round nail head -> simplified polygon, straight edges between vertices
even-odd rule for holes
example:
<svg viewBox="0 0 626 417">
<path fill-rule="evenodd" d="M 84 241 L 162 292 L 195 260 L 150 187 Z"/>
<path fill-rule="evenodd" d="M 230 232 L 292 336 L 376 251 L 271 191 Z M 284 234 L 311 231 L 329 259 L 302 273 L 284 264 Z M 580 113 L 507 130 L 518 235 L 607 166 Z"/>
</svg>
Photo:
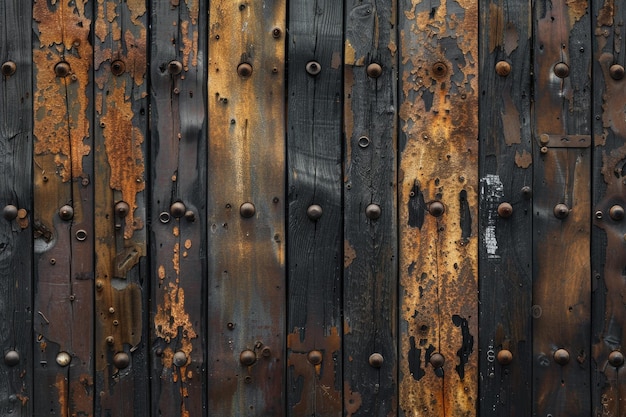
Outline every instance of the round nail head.
<svg viewBox="0 0 626 417">
<path fill-rule="evenodd" d="M 366 72 L 367 74 L 370 78 L 377 78 L 381 76 L 382 74 L 382 68 L 380 64 L 376 63 L 372 63 L 367 66 Z"/>
<path fill-rule="evenodd" d="M 321 71 L 321 65 L 316 61 L 309 61 L 306 65 L 305 69 L 308 74 L 313 76 L 318 75 Z"/>
<path fill-rule="evenodd" d="M 609 69 L 610 76 L 615 80 L 622 80 L 625 74 L 625 70 L 623 66 L 618 64 L 613 64 Z"/>
<path fill-rule="evenodd" d="M 569 67 L 566 63 L 562 62 L 558 62 L 554 67 L 554 72 L 557 77 L 562 78 L 566 78 L 569 74 Z"/>
<path fill-rule="evenodd" d="M 497 74 L 502 77 L 505 77 L 509 75 L 511 70 L 511 64 L 506 61 L 500 61 L 496 63 L 495 69 Z"/>
<path fill-rule="evenodd" d="M 435 369 L 443 367 L 444 363 L 445 363 L 445 359 L 443 355 L 439 353 L 435 353 L 431 355 L 430 359 L 430 363 Z"/>
<path fill-rule="evenodd" d="M 181 73 L 182 72 L 183 66 L 181 62 L 176 60 L 172 60 L 174 61 L 170 61 L 167 68 L 168 68 L 168 72 L 173 75 L 177 75 Z"/>
<path fill-rule="evenodd" d="M 130 360 L 129 355 L 125 352 L 119 352 L 114 355 L 113 362 L 116 368 L 120 369 L 124 369 L 128 367 L 130 363 Z"/>
<path fill-rule="evenodd" d="M 375 204 L 369 204 L 366 208 L 365 213 L 368 219 L 375 220 L 381 217 L 381 209 L 379 205 Z"/>
<path fill-rule="evenodd" d="M 57 63 L 54 68 L 55 75 L 58 77 L 66 77 L 70 72 L 70 65 L 66 62 L 62 61 L 62 62 Z"/>
<path fill-rule="evenodd" d="M 6 77 L 13 75 L 16 71 L 16 64 L 12 61 L 7 61 L 2 64 L 1 69 L 2 75 Z"/>
<path fill-rule="evenodd" d="M 240 77 L 246 78 L 250 76 L 251 76 L 253 70 L 252 66 L 248 63 L 240 63 L 237 68 L 237 72 Z"/>
<path fill-rule="evenodd" d="M 323 211 L 321 206 L 316 204 L 313 204 L 307 208 L 307 215 L 311 221 L 316 221 L 322 217 Z"/>
<path fill-rule="evenodd" d="M 118 76 L 122 75 L 125 71 L 125 65 L 123 61 L 119 60 L 116 60 L 111 63 L 111 71 L 114 75 Z"/>
<path fill-rule="evenodd" d="M 18 352 L 14 350 L 10 350 L 5 354 L 4 361 L 6 365 L 12 367 L 18 364 L 20 359 L 19 354 Z"/>
<path fill-rule="evenodd" d="M 321 363 L 323 358 L 323 357 L 322 353 L 318 350 L 313 350 L 308 353 L 307 358 L 309 362 L 313 365 L 317 365 Z"/>
<path fill-rule="evenodd" d="M 555 206 L 553 211 L 555 216 L 559 219 L 564 219 L 569 215 L 569 211 L 570 211 L 567 205 L 560 203 Z"/>
<path fill-rule="evenodd" d="M 62 220 L 70 220 L 73 218 L 74 212 L 73 208 L 69 205 L 63 205 L 59 210 L 59 215 Z"/>
<path fill-rule="evenodd" d="M 66 352 L 59 352 L 56 357 L 56 361 L 59 366 L 64 367 L 68 366 L 70 364 L 71 360 L 71 356 Z"/>
<path fill-rule="evenodd" d="M 187 357 L 184 351 L 178 351 L 174 354 L 173 359 L 173 363 L 178 367 L 184 366 L 187 362 Z"/>
<path fill-rule="evenodd" d="M 170 212 L 172 216 L 176 218 L 180 218 L 183 217 L 186 211 L 186 207 L 185 206 L 182 202 L 178 201 L 179 202 L 174 202 L 170 207 Z"/>
<path fill-rule="evenodd" d="M 15 219 L 18 215 L 18 209 L 16 206 L 12 205 L 8 205 L 4 207 L 3 211 L 3 215 L 5 219 L 10 221 Z"/>
<path fill-rule="evenodd" d="M 383 365 L 384 360 L 383 356 L 379 353 L 372 353 L 369 358 L 369 365 L 375 368 L 379 368 Z"/>
<path fill-rule="evenodd" d="M 430 203 L 428 207 L 428 213 L 435 217 L 439 217 L 443 214 L 445 210 L 444 206 L 441 202 L 437 201 L 433 201 L 435 202 Z"/>
<path fill-rule="evenodd" d="M 497 356 L 497 360 L 499 364 L 503 365 L 507 365 L 511 363 L 513 359 L 513 355 L 510 351 L 506 349 L 503 349 L 498 352 Z"/>
<path fill-rule="evenodd" d="M 623 365 L 624 363 L 624 356 L 621 352 L 616 350 L 617 351 L 612 351 L 609 355 L 608 360 L 611 365 L 615 367 L 619 367 Z"/>
<path fill-rule="evenodd" d="M 618 221 L 624 219 L 624 213 L 625 215 L 624 209 L 622 206 L 618 205 L 614 205 L 610 208 L 609 213 L 611 219 Z"/>
<path fill-rule="evenodd" d="M 245 366 L 249 366 L 253 365 L 256 361 L 256 353 L 251 350 L 248 349 L 243 351 L 240 354 L 240 360 L 241 364 Z"/>
<path fill-rule="evenodd" d="M 561 365 L 565 365 L 569 362 L 570 358 L 570 356 L 567 350 L 563 349 L 559 349 L 555 351 L 554 355 L 554 359 L 557 364 Z"/>
<path fill-rule="evenodd" d="M 250 218 L 254 216 L 256 209 L 255 211 L 255 207 L 252 203 L 248 202 L 244 202 L 240 207 L 240 213 L 242 217 L 246 218 Z"/>
<path fill-rule="evenodd" d="M 129 204 L 123 201 L 121 201 L 115 204 L 115 212 L 117 216 L 122 217 L 126 217 L 128 214 L 130 210 Z"/>
<path fill-rule="evenodd" d="M 513 212 L 513 209 L 511 204 L 507 202 L 502 202 L 498 207 L 497 211 L 499 216 L 503 218 L 510 218 Z"/>
</svg>

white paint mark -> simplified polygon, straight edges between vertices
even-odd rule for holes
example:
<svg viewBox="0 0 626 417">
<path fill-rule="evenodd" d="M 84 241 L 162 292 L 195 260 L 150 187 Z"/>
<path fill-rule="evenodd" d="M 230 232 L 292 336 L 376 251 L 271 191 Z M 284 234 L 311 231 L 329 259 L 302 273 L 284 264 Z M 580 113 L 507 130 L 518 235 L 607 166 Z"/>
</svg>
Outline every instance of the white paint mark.
<svg viewBox="0 0 626 417">
<path fill-rule="evenodd" d="M 488 215 L 487 224 L 484 233 L 484 244 L 489 259 L 501 259 L 500 255 L 497 254 L 498 246 L 496 235 L 497 208 L 503 196 L 504 196 L 503 185 L 498 175 L 489 174 L 481 180 L 481 194 L 486 202 Z"/>
</svg>

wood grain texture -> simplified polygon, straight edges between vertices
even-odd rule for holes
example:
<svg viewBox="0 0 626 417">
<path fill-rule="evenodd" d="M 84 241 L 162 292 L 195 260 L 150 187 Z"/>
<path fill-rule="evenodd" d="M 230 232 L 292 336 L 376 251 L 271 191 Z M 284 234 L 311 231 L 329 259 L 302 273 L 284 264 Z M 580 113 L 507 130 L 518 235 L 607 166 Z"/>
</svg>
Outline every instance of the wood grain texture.
<svg viewBox="0 0 626 417">
<path fill-rule="evenodd" d="M 532 385 L 521 381 L 531 380 L 532 360 L 531 306 L 532 302 L 532 152 L 530 107 L 531 101 L 531 5 L 529 1 L 487 1 L 481 1 L 480 62 L 480 182 L 479 218 L 480 238 L 479 252 L 480 264 L 480 313 L 479 368 L 480 416 L 530 416 L 532 407 Z M 509 203 L 513 211 L 509 216 L 503 211 L 502 203 Z M 513 360 L 507 364 L 503 357 L 509 351 Z"/>
<path fill-rule="evenodd" d="M 297 0 L 289 3 L 288 61 L 291 69 L 288 76 L 288 129 L 287 134 L 288 154 L 288 258 L 293 260 L 289 265 L 288 299 L 289 303 L 287 319 L 288 415 L 299 416 L 342 416 L 343 404 L 341 335 L 342 331 L 341 311 L 342 231 L 342 202 L 341 198 L 342 170 L 341 116 L 342 108 L 342 42 L 343 4 L 332 0 L 319 1 Z M 321 217 L 309 216 L 307 211 L 316 209 L 315 204 L 321 209 Z M 314 61 L 322 71 L 316 74 L 309 68 Z M 313 358 L 317 352 L 321 352 L 321 364 Z"/>
<path fill-rule="evenodd" d="M 533 414 L 541 415 L 591 416 L 590 393 L 590 233 L 590 148 L 557 148 L 547 147 L 541 152 L 533 151 L 533 281 L 533 394 Z M 570 135 L 590 135 L 590 87 L 591 46 L 588 34 L 590 24 L 586 1 L 559 1 L 542 1 L 534 3 L 534 44 L 535 104 L 533 117 L 535 149 L 539 148 L 542 134 Z M 569 362 L 563 366 L 556 362 L 555 353 L 563 348 L 569 353 Z M 555 216 L 554 209 L 557 204 L 565 204 L 568 208 L 567 217 L 560 219 Z M 564 65 L 568 66 L 568 75 L 562 71 Z"/>
<path fill-rule="evenodd" d="M 0 60 L 3 69 L 0 81 L 0 164 L 3 168 L 3 174 L 0 178 L 0 207 L 5 214 L 7 208 L 14 208 L 14 215 L 0 219 L 0 274 L 3 278 L 0 284 L 2 299 L 0 303 L 0 345 L 4 359 L 0 366 L 0 415 L 31 417 L 33 408 L 33 391 L 32 371 L 33 365 L 32 336 L 32 201 L 32 95 L 32 56 L 31 47 L 32 3 L 17 0 L 3 2 L 0 6 Z M 16 361 L 7 360 L 17 353 Z M 8 72 L 4 68 L 13 68 Z"/>
<path fill-rule="evenodd" d="M 591 255 L 592 265 L 592 340 L 592 408 L 594 416 L 621 416 L 626 408 L 626 376 L 623 365 L 616 355 L 623 354 L 623 337 L 626 326 L 626 318 L 622 294 L 624 274 L 626 267 L 626 253 L 624 245 L 626 230 L 623 219 L 615 213 L 626 206 L 626 200 L 624 191 L 626 148 L 624 141 L 626 137 L 625 98 L 625 82 L 616 72 L 624 68 L 624 44 L 621 28 L 626 17 L 626 9 L 620 1 L 594 2 L 592 16 L 595 32 L 593 56 L 594 60 L 592 77 L 593 83 L 593 133 L 596 137 L 592 167 L 593 189 L 592 199 L 594 215 Z"/>
<path fill-rule="evenodd" d="M 92 10 L 92 4 L 85 1 L 62 1 L 52 4 L 37 0 L 33 6 L 34 30 L 33 54 L 34 72 L 34 212 L 35 290 L 34 311 L 36 316 L 34 321 L 36 361 L 34 368 L 34 415 L 93 415 L 93 236 L 93 188 L 90 181 L 93 175 L 91 127 L 92 104 L 90 72 L 92 68 L 93 54 L 89 38 Z M 59 211 L 64 206 L 72 207 L 73 215 L 62 218 Z M 77 240 L 77 231 L 86 236 L 84 240 Z"/>
<path fill-rule="evenodd" d="M 152 185 L 151 243 L 152 253 L 152 319 L 151 348 L 153 353 L 152 410 L 154 415 L 189 417 L 203 415 L 205 382 L 205 345 L 207 337 L 205 332 L 206 272 L 206 226 L 204 213 L 206 202 L 206 106 L 205 95 L 206 17 L 207 13 L 206 4 L 194 0 L 185 2 L 151 1 L 151 21 L 153 40 L 151 52 L 152 140 L 152 169 L 150 174 Z"/>
<path fill-rule="evenodd" d="M 397 103 L 396 9 L 395 2 L 365 2 L 351 1 L 345 3 L 344 88 L 344 134 L 345 138 L 344 173 L 344 337 L 344 407 L 347 416 L 387 416 L 396 414 L 398 393 L 397 384 L 397 216 L 396 195 L 397 135 L 396 131 Z M 382 366 L 373 366 L 369 364 L 371 354 L 382 355 Z M 376 64 L 381 68 L 380 75 L 371 72 Z"/>
<path fill-rule="evenodd" d="M 117 416 L 134 415 L 149 409 L 147 345 L 146 340 L 147 328 L 144 324 L 144 317 L 147 312 L 146 217 L 145 191 L 146 187 L 147 84 L 147 11 L 144 2 L 111 0 L 98 2 L 94 18 L 95 120 L 96 124 L 94 137 L 95 161 L 94 187 L 95 191 L 96 307 L 95 330 L 96 364 L 96 415 Z"/>
<path fill-rule="evenodd" d="M 400 407 L 405 416 L 474 416 L 477 408 L 478 357 L 477 352 L 478 334 L 477 283 L 478 243 L 478 120 L 476 110 L 478 103 L 478 1 L 442 1 L 437 6 L 417 1 L 401 1 L 399 11 L 400 51 L 400 158 L 399 211 L 401 304 L 400 309 Z"/>
<path fill-rule="evenodd" d="M 209 119 L 211 124 L 209 132 L 208 167 L 210 201 L 208 205 L 208 264 L 209 272 L 208 323 L 211 336 L 206 346 L 209 352 L 208 409 L 217 415 L 261 416 L 265 415 L 282 416 L 285 412 L 285 360 L 284 356 L 285 330 L 285 168 L 284 119 L 285 37 L 273 37 L 275 28 L 285 34 L 286 4 L 284 0 L 267 1 L 263 3 L 221 1 L 210 3 L 208 90 Z M 246 364 L 240 362 L 240 354 L 246 350 L 251 361 Z M 239 73 L 239 64 L 248 64 L 251 71 Z"/>
</svg>

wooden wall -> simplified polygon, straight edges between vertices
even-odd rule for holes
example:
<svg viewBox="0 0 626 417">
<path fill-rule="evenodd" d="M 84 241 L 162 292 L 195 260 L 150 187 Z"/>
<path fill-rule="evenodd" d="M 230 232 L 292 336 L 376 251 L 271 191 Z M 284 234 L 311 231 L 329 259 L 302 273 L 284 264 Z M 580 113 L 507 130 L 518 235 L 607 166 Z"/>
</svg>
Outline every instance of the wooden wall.
<svg viewBox="0 0 626 417">
<path fill-rule="evenodd" d="M 626 376 L 621 341 L 625 329 L 626 191 L 625 7 L 618 0 L 315 0 L 184 0 L 7 0 L 0 5 L 0 221 L 0 416 L 168 416 L 385 417 L 396 416 L 622 416 L 626 407 Z"/>
</svg>

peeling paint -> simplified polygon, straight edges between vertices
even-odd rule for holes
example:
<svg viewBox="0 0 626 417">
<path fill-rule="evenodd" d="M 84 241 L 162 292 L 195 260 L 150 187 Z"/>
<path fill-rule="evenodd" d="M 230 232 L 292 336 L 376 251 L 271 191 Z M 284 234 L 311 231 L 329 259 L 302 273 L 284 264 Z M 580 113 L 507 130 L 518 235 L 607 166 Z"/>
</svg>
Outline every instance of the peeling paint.
<svg viewBox="0 0 626 417">
<path fill-rule="evenodd" d="M 515 162 L 518 167 L 521 168 L 525 169 L 529 167 L 532 163 L 532 154 L 525 150 L 522 150 L 522 152 L 516 151 L 515 158 Z"/>
</svg>

